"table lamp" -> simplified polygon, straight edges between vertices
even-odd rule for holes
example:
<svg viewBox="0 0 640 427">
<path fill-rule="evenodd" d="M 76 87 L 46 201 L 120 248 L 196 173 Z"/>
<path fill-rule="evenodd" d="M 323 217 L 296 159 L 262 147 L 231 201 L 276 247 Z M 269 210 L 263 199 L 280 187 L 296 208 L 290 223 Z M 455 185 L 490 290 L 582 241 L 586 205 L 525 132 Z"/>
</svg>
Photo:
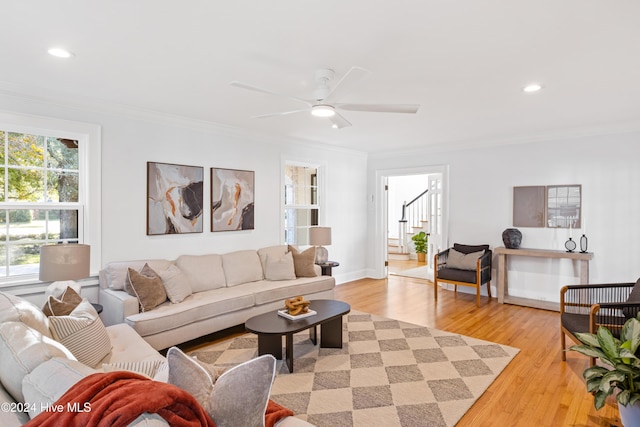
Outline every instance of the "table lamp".
<svg viewBox="0 0 640 427">
<path fill-rule="evenodd" d="M 311 245 L 316 246 L 316 255 L 315 264 L 325 264 L 328 260 L 328 250 L 321 245 L 331 245 L 331 227 L 311 227 L 309 230 L 309 241 Z"/>
<path fill-rule="evenodd" d="M 46 282 L 53 282 L 47 288 L 45 292 L 46 299 L 51 295 L 58 299 L 68 286 L 72 288 L 80 295 L 81 285 L 74 281 L 85 278 L 90 276 L 90 246 L 85 244 L 73 244 L 66 243 L 62 244 L 43 245 L 40 249 L 40 259 L 39 280 Z"/>
</svg>

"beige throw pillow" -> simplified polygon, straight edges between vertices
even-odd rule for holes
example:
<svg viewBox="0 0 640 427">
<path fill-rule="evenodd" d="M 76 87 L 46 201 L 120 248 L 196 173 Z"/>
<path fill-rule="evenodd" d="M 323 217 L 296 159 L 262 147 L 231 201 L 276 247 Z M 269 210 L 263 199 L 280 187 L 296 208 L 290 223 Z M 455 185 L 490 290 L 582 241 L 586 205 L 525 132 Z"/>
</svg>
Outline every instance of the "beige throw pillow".
<svg viewBox="0 0 640 427">
<path fill-rule="evenodd" d="M 289 280 L 297 279 L 296 278 L 293 256 L 291 252 L 288 252 L 280 257 L 269 254 L 266 255 L 265 270 L 265 278 L 270 281 Z"/>
<path fill-rule="evenodd" d="M 289 245 L 288 248 L 292 254 L 294 263 L 295 273 L 296 277 L 316 277 L 317 275 L 315 269 L 315 261 L 316 249 L 315 247 L 311 247 L 300 253 L 294 246 Z"/>
<path fill-rule="evenodd" d="M 139 272 L 129 267 L 125 283 L 125 289 L 130 295 L 135 296 L 138 300 L 141 312 L 145 312 L 151 310 L 166 301 L 167 297 L 166 291 L 161 278 L 146 264 Z"/>
<path fill-rule="evenodd" d="M 108 355 L 112 348 L 110 338 L 106 329 L 95 309 L 88 300 L 84 299 L 68 316 L 53 316 L 49 317 L 52 333 L 55 339 L 62 344 L 81 362 L 90 367 L 95 367 L 104 357 Z"/>
<path fill-rule="evenodd" d="M 45 315 L 50 316 L 60 316 L 69 315 L 77 306 L 82 301 L 82 297 L 71 287 L 67 287 L 59 298 L 50 295 L 47 302 L 42 310 Z"/>
<path fill-rule="evenodd" d="M 157 273 L 161 279 L 168 297 L 172 303 L 179 303 L 193 293 L 188 278 L 177 266 L 173 265 L 165 270 L 159 270 Z"/>
<path fill-rule="evenodd" d="M 448 255 L 446 266 L 447 268 L 451 268 L 463 270 L 476 270 L 477 261 L 484 253 L 484 251 L 480 251 L 467 254 L 464 254 L 451 248 Z"/>
</svg>

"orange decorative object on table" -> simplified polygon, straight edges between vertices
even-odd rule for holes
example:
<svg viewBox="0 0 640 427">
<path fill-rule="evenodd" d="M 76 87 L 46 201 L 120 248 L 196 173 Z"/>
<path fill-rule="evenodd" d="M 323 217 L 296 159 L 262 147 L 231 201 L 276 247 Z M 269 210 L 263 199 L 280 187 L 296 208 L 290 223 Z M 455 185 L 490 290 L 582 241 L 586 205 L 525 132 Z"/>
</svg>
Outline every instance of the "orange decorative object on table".
<svg viewBox="0 0 640 427">
<path fill-rule="evenodd" d="M 301 314 L 307 313 L 309 310 L 309 306 L 310 302 L 306 300 L 301 296 L 296 296 L 298 297 L 287 299 L 285 301 L 285 307 L 289 315 L 295 316 Z"/>
</svg>

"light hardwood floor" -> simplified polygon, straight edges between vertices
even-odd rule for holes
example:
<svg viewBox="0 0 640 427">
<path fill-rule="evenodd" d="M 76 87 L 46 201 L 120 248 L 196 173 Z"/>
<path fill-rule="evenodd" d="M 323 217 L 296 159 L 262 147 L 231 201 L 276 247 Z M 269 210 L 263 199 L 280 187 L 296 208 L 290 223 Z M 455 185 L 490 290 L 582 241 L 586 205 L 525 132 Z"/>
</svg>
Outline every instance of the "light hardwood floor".
<svg viewBox="0 0 640 427">
<path fill-rule="evenodd" d="M 577 426 L 581 427 L 602 426 L 621 426 L 615 401 L 611 399 L 601 411 L 594 410 L 592 396 L 586 392 L 581 372 L 588 366 L 588 359 L 574 352 L 568 352 L 566 362 L 561 362 L 559 313 L 498 303 L 496 298 L 489 300 L 482 296 L 481 307 L 475 307 L 475 295 L 441 290 L 437 302 L 433 299 L 433 285 L 431 281 L 390 275 L 388 279 L 363 279 L 336 286 L 335 298 L 349 303 L 353 309 L 507 345 L 522 350 L 458 423 L 457 427 L 502 426 Z M 416 266 L 415 261 L 406 261 L 402 268 Z M 221 339 L 229 339 L 239 333 Z"/>
<path fill-rule="evenodd" d="M 588 365 L 588 359 L 574 352 L 568 352 L 566 362 L 561 362 L 559 313 L 531 308 L 498 303 L 496 298 L 481 297 L 481 308 L 476 307 L 474 295 L 440 289 L 437 303 L 433 298 L 433 285 L 431 281 L 396 276 L 381 280 L 365 279 L 336 286 L 336 299 L 348 302 L 353 309 L 520 348 L 520 352 L 503 372 L 460 421 L 457 427 L 474 426 L 620 426 L 618 411 L 613 398 L 600 412 L 594 409 L 592 396 L 586 392 L 582 372 Z M 406 262 L 404 268 L 411 268 L 411 262 Z"/>
</svg>

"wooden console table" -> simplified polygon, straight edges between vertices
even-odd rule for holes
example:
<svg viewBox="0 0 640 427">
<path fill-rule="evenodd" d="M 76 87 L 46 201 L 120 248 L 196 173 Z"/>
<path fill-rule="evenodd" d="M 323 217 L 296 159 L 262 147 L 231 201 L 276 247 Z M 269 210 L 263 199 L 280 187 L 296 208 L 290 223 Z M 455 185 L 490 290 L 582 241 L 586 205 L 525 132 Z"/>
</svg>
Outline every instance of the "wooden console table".
<svg viewBox="0 0 640 427">
<path fill-rule="evenodd" d="M 568 252 L 559 250 L 529 249 L 525 248 L 514 249 L 510 249 L 503 247 L 494 248 L 494 253 L 498 254 L 498 266 L 497 270 L 498 278 L 497 286 L 498 302 L 525 306 L 550 310 L 559 311 L 559 303 L 536 300 L 534 299 L 509 296 L 508 291 L 507 256 L 539 257 L 553 259 L 568 259 L 580 262 L 580 284 L 589 284 L 589 262 L 593 257 L 593 253 Z"/>
</svg>

